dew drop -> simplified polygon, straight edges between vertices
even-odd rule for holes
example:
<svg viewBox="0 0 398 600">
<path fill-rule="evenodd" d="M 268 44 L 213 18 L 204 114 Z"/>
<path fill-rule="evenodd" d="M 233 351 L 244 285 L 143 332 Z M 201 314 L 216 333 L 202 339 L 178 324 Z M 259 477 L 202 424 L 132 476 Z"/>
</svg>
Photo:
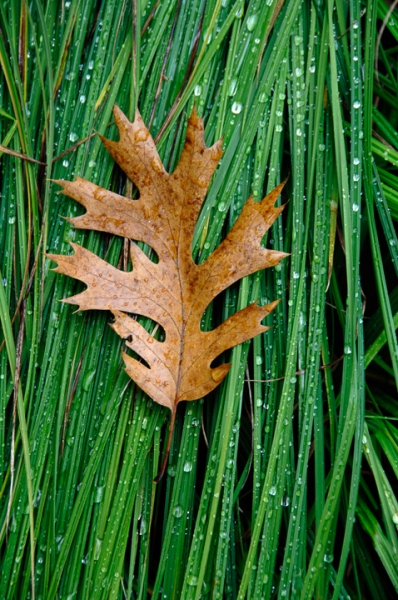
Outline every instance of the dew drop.
<svg viewBox="0 0 398 600">
<path fill-rule="evenodd" d="M 242 104 L 239 102 L 234 102 L 232 105 L 231 110 L 233 114 L 238 114 L 241 112 L 242 108 Z"/>
<path fill-rule="evenodd" d="M 105 490 L 105 486 L 97 486 L 95 490 L 95 493 L 93 502 L 96 503 L 100 503 L 102 502 Z"/>
<path fill-rule="evenodd" d="M 176 466 L 174 465 L 169 465 L 167 471 L 168 475 L 171 477 L 175 477 L 176 473 Z"/>
<path fill-rule="evenodd" d="M 265 103 L 267 100 L 267 94 L 264 92 L 262 92 L 259 97 L 259 102 L 261 103 Z"/>
<path fill-rule="evenodd" d="M 187 585 L 192 587 L 197 586 L 198 580 L 198 578 L 194 575 L 189 575 L 186 580 L 187 584 Z"/>
<path fill-rule="evenodd" d="M 258 14 L 253 14 L 255 15 L 251 15 L 247 20 L 246 25 L 248 31 L 253 31 L 258 20 Z"/>
<path fill-rule="evenodd" d="M 175 506 L 172 512 L 173 512 L 174 517 L 179 518 L 183 515 L 183 510 L 181 506 L 180 505 L 176 505 L 178 506 Z"/>
<path fill-rule="evenodd" d="M 148 529 L 147 523 L 145 519 L 143 518 L 141 518 L 139 531 L 139 535 L 141 535 L 141 536 L 146 534 Z"/>
<path fill-rule="evenodd" d="M 235 95 L 237 88 L 237 79 L 232 79 L 229 86 L 228 91 L 228 96 L 232 97 Z"/>
</svg>

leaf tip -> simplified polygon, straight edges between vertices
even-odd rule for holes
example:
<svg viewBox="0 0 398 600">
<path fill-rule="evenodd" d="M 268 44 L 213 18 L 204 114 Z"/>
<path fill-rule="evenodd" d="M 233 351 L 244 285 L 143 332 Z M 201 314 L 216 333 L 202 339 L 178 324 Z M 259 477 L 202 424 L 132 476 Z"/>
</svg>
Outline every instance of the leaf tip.
<svg viewBox="0 0 398 600">
<path fill-rule="evenodd" d="M 58 179 L 51 179 L 50 181 L 62 187 L 62 188 L 65 188 L 65 186 L 68 182 L 66 180 Z M 57 190 L 62 193 L 63 191 L 63 189 L 61 190 Z"/>
<path fill-rule="evenodd" d="M 194 121 L 200 120 L 199 119 L 197 112 L 196 106 L 196 102 L 194 102 L 190 117 L 189 118 L 190 121 L 192 119 Z"/>
<path fill-rule="evenodd" d="M 119 122 L 123 122 L 127 120 L 127 118 L 126 116 L 117 104 L 115 102 L 113 109 L 113 114 L 115 118 L 115 119 L 117 126 Z"/>
<path fill-rule="evenodd" d="M 231 367 L 232 363 L 225 363 L 213 369 L 211 369 L 211 374 L 214 381 L 218 384 L 225 378 L 229 371 Z"/>
</svg>

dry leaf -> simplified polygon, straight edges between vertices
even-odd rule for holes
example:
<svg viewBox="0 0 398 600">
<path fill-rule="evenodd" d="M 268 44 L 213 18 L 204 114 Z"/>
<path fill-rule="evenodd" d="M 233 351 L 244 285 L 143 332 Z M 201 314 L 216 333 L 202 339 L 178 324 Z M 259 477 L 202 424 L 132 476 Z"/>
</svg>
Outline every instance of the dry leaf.
<svg viewBox="0 0 398 600">
<path fill-rule="evenodd" d="M 254 303 L 229 318 L 211 332 L 202 332 L 200 328 L 201 319 L 206 308 L 219 293 L 244 276 L 277 264 L 286 254 L 260 247 L 261 238 L 284 208 L 273 206 L 284 184 L 276 188 L 259 203 L 249 198 L 234 226 L 219 247 L 200 266 L 194 263 L 191 249 L 195 225 L 212 176 L 222 155 L 221 140 L 208 149 L 204 142 L 203 123 L 194 110 L 189 120 L 185 144 L 177 167 L 171 175 L 165 171 L 151 136 L 138 112 L 133 123 L 115 106 L 114 113 L 120 136 L 119 143 L 103 139 L 104 145 L 129 178 L 137 185 L 140 195 L 139 200 L 131 200 L 79 178 L 75 181 L 57 181 L 63 188 L 63 193 L 80 202 L 86 209 L 86 214 L 69 220 L 78 228 L 97 230 L 144 242 L 153 248 L 158 256 L 158 264 L 153 263 L 135 243 L 131 244 L 132 272 L 119 270 L 77 244 L 71 244 L 74 250 L 73 256 L 49 255 L 58 265 L 56 271 L 83 281 L 88 286 L 85 291 L 64 301 L 80 306 L 80 310 L 109 309 L 115 317 L 113 328 L 150 367 L 123 352 L 127 373 L 152 399 L 171 410 L 169 446 L 178 402 L 202 398 L 217 386 L 229 371 L 230 363 L 211 368 L 211 364 L 222 352 L 267 330 L 260 322 L 276 306 L 277 300 L 263 307 Z M 159 323 L 165 330 L 165 342 L 158 341 L 127 313 L 146 316 Z"/>
</svg>

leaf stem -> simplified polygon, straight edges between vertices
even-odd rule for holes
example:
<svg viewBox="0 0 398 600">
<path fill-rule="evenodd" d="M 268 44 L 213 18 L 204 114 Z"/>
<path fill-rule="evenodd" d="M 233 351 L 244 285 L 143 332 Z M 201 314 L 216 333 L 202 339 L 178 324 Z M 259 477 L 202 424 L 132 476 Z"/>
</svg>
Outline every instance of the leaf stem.
<svg viewBox="0 0 398 600">
<path fill-rule="evenodd" d="M 155 484 L 159 483 L 163 476 L 167 466 L 173 434 L 175 423 L 177 407 L 177 404 L 174 404 L 171 410 L 171 417 L 169 425 L 168 436 L 166 448 L 162 463 L 158 474 L 154 480 L 153 480 Z"/>
</svg>

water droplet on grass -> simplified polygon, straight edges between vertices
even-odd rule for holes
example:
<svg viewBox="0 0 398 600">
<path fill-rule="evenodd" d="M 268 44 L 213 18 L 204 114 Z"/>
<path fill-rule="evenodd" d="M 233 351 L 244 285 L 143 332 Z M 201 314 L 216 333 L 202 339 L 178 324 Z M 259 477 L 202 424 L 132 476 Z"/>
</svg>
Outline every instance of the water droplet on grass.
<svg viewBox="0 0 398 600">
<path fill-rule="evenodd" d="M 85 376 L 83 380 L 83 384 L 82 385 L 85 392 L 89 391 L 90 387 L 91 384 L 95 376 L 96 371 L 95 369 L 91 369 Z"/>
<path fill-rule="evenodd" d="M 232 97 L 233 96 L 235 95 L 237 87 L 237 79 L 232 79 L 229 86 L 228 92 L 228 96 Z"/>
<path fill-rule="evenodd" d="M 249 32 L 253 31 L 258 20 L 258 14 L 253 14 L 247 19 L 246 26 Z"/>
<path fill-rule="evenodd" d="M 324 562 L 329 564 L 333 562 L 334 556 L 331 554 L 325 554 L 323 558 Z"/>
<path fill-rule="evenodd" d="M 183 510 L 181 506 L 180 505 L 176 505 L 178 506 L 175 506 L 172 512 L 173 512 L 173 516 L 176 518 L 180 518 L 183 514 Z"/>
<path fill-rule="evenodd" d="M 95 489 L 94 503 L 100 503 L 102 500 L 104 495 L 105 487 L 106 486 L 97 486 L 96 491 Z"/>
<path fill-rule="evenodd" d="M 171 465 L 168 466 L 167 471 L 168 475 L 171 477 L 175 477 L 176 473 L 176 466 L 171 464 Z"/>
</svg>

